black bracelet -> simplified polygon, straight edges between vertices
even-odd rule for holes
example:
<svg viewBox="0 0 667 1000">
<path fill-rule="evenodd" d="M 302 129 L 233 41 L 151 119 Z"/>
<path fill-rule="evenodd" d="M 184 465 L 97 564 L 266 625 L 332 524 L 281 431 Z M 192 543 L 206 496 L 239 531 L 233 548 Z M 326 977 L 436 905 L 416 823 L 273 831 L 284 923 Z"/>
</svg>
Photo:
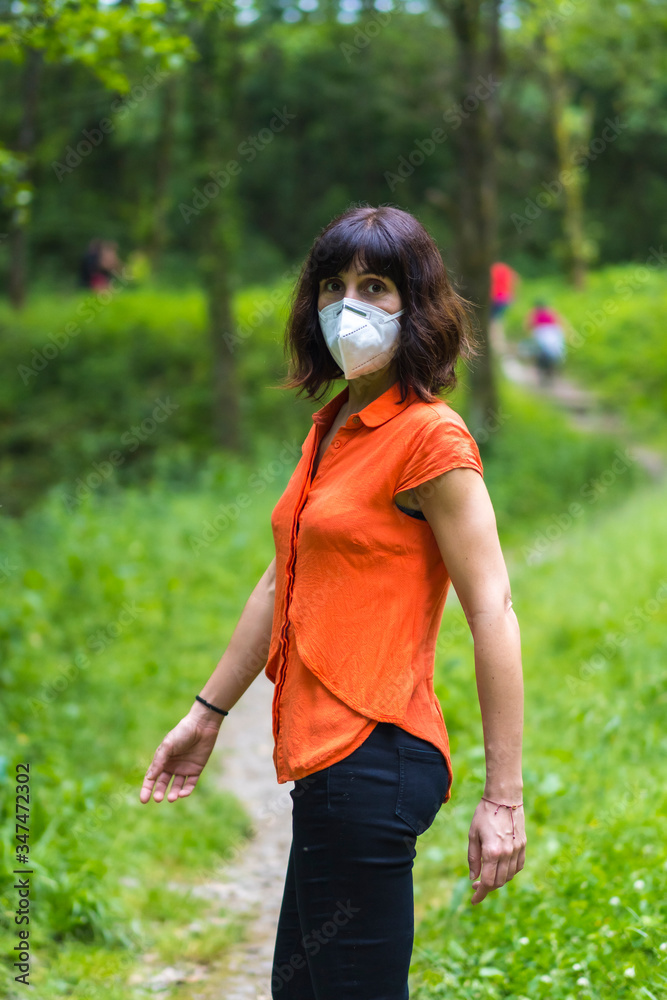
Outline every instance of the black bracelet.
<svg viewBox="0 0 667 1000">
<path fill-rule="evenodd" d="M 227 711 L 219 708 L 211 704 L 197 694 L 196 699 L 197 700 L 208 708 L 213 710 L 219 713 L 224 716 L 228 715 L 230 713 Z"/>
</svg>

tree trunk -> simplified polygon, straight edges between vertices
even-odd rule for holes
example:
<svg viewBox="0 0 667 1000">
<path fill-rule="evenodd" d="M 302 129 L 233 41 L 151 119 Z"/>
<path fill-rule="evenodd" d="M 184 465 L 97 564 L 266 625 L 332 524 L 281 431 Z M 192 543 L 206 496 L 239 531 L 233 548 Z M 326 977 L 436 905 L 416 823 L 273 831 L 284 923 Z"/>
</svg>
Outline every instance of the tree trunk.
<svg viewBox="0 0 667 1000">
<path fill-rule="evenodd" d="M 545 60 L 551 107 L 552 127 L 558 156 L 559 176 L 569 175 L 568 182 L 563 184 L 563 229 L 566 248 L 565 253 L 565 263 L 570 282 L 579 290 L 583 290 L 586 284 L 589 255 L 588 242 L 585 235 L 584 210 L 584 195 L 585 173 L 571 168 L 577 152 L 589 144 L 593 119 L 593 109 L 590 102 L 582 106 L 575 106 L 570 88 L 564 76 L 559 57 L 559 41 L 551 32 L 546 36 L 547 53 Z"/>
<path fill-rule="evenodd" d="M 441 9 L 448 16 L 458 48 L 457 101 L 461 110 L 461 124 L 454 132 L 459 156 L 459 197 L 456 209 L 457 254 L 463 294 L 477 305 L 480 354 L 471 364 L 470 383 L 470 423 L 473 436 L 479 431 L 483 441 L 488 437 L 486 429 L 493 421 L 498 409 L 497 388 L 489 334 L 489 302 L 490 268 L 497 254 L 497 191 L 495 157 L 499 113 L 496 92 L 501 66 L 498 0 L 494 0 L 489 10 L 488 25 L 484 24 L 479 0 L 440 0 Z"/>
<path fill-rule="evenodd" d="M 153 268 L 158 265 L 168 240 L 167 217 L 170 205 L 169 186 L 173 163 L 174 136 L 175 130 L 174 124 L 177 106 L 178 78 L 173 76 L 163 84 L 159 134 L 156 151 L 154 194 L 154 207 L 151 232 L 148 239 L 148 252 Z"/>
<path fill-rule="evenodd" d="M 210 342 L 213 362 L 212 368 L 213 388 L 213 422 L 216 441 L 223 447 L 233 450 L 241 450 L 244 443 L 240 423 L 239 395 L 236 369 L 235 348 L 239 340 L 234 335 L 234 321 L 232 311 L 232 291 L 230 279 L 230 270 L 233 265 L 225 227 L 229 221 L 222 207 L 218 211 L 212 211 L 207 239 L 208 245 L 207 252 L 200 262 L 200 270 L 206 295 Z"/>
<path fill-rule="evenodd" d="M 235 349 L 238 339 L 234 334 L 232 299 L 234 284 L 234 262 L 238 233 L 238 210 L 237 177 L 226 168 L 239 155 L 236 122 L 237 83 L 241 70 L 238 31 L 232 19 L 208 15 L 198 41 L 200 58 L 193 71 L 193 113 L 196 117 L 196 139 L 201 165 L 201 180 L 196 186 L 207 199 L 197 216 L 198 242 L 202 252 L 199 261 L 200 276 L 206 293 L 212 361 L 213 419 L 215 438 L 221 447 L 240 451 L 244 443 L 240 423 L 239 393 Z"/>
<path fill-rule="evenodd" d="M 29 158 L 34 148 L 39 87 L 42 65 L 42 54 L 39 50 L 27 49 L 25 59 L 21 90 L 22 106 L 22 114 L 16 150 L 26 156 L 26 164 L 21 178 L 28 181 L 31 171 Z M 25 304 L 27 279 L 27 230 L 29 211 L 27 206 L 18 205 L 14 209 L 10 223 L 9 242 L 10 257 L 9 280 L 9 299 L 13 308 L 20 309 Z"/>
</svg>

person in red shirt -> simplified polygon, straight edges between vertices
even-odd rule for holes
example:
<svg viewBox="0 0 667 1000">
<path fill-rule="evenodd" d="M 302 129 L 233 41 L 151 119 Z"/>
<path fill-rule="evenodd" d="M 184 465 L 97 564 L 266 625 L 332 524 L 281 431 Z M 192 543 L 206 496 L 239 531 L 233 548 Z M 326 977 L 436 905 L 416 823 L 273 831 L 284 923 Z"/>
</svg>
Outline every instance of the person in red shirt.
<svg viewBox="0 0 667 1000">
<path fill-rule="evenodd" d="M 490 336 L 492 347 L 500 353 L 504 351 L 506 347 L 503 319 L 504 313 L 514 300 L 520 280 L 518 273 L 506 263 L 496 262 L 491 265 L 490 274 Z"/>
<path fill-rule="evenodd" d="M 524 319 L 524 329 L 532 335 L 532 352 L 539 375 L 541 385 L 549 385 L 553 380 L 555 373 L 562 364 L 566 353 L 566 344 L 564 331 L 565 321 L 546 301 L 540 299 L 535 301 L 533 308 Z"/>
<path fill-rule="evenodd" d="M 109 288 L 115 271 L 121 268 L 122 264 L 118 256 L 118 243 L 112 241 L 94 238 L 89 243 L 81 262 L 80 271 L 80 281 L 83 286 L 96 292 L 103 291 Z"/>
<path fill-rule="evenodd" d="M 294 473 L 271 515 L 276 554 L 252 593 L 222 658 L 188 713 L 160 744 L 144 779 L 139 800 L 174 801 L 191 794 L 215 744 L 222 720 L 262 670 L 275 683 L 272 716 L 277 780 L 294 780 L 291 847 L 276 938 L 271 983 L 273 1000 L 406 1000 L 414 936 L 413 869 L 417 843 L 450 796 L 453 774 L 443 713 L 433 688 L 435 644 L 447 594 L 453 583 L 471 629 L 486 756 L 486 783 L 469 830 L 468 863 L 475 905 L 509 881 L 524 866 L 526 841 L 522 805 L 521 757 L 523 694 L 519 629 L 478 448 L 464 421 L 439 395 L 456 384 L 456 361 L 475 352 L 468 306 L 451 285 L 436 244 L 414 216 L 397 208 L 363 206 L 349 209 L 320 232 L 303 266 L 285 334 L 291 365 L 284 385 L 318 399 L 341 377 L 347 386 L 315 412 Z"/>
</svg>

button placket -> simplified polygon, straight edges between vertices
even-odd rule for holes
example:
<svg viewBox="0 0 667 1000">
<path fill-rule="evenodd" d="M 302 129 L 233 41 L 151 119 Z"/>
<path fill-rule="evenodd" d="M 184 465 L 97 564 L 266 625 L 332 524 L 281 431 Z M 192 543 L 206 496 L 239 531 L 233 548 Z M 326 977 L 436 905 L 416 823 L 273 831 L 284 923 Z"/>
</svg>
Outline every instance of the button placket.
<svg viewBox="0 0 667 1000">
<path fill-rule="evenodd" d="M 294 518 L 292 524 L 290 550 L 286 566 L 286 576 L 284 614 L 281 630 L 280 643 L 281 656 L 276 677 L 276 721 L 275 732 L 276 740 L 280 727 L 280 700 L 284 683 L 288 646 L 289 612 L 291 604 L 294 580 L 294 571 L 296 560 L 296 549 L 300 515 L 307 501 L 312 483 L 312 470 L 315 456 L 322 440 L 316 436 L 309 465 L 305 477 L 300 497 L 295 509 Z"/>
</svg>

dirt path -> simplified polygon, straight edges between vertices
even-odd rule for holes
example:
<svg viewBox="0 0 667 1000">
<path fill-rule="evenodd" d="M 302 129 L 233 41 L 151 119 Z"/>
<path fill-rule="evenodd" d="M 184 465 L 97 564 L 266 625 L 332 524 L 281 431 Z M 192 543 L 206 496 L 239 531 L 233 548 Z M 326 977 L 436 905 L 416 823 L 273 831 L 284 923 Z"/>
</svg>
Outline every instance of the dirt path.
<svg viewBox="0 0 667 1000">
<path fill-rule="evenodd" d="M 232 945 L 225 960 L 207 966 L 181 962 L 155 971 L 141 985 L 155 995 L 171 995 L 172 988 L 178 986 L 177 997 L 186 1000 L 271 1000 L 270 983 L 273 949 L 291 840 L 291 799 L 289 793 L 294 783 L 278 784 L 272 757 L 271 705 L 274 686 L 262 672 L 256 679 L 224 721 L 209 765 L 221 789 L 235 793 L 253 820 L 254 836 L 237 850 L 215 879 L 191 888 L 170 883 L 170 888 L 188 890 L 195 896 L 215 903 L 247 922 L 245 940 Z M 202 921 L 224 922 L 224 918 L 206 918 Z"/>
<path fill-rule="evenodd" d="M 556 374 L 549 385 L 541 385 L 536 367 L 518 356 L 512 346 L 506 347 L 501 357 L 501 367 L 506 378 L 552 400 L 567 412 L 573 425 L 582 430 L 614 434 L 621 444 L 629 445 L 633 456 L 646 470 L 653 479 L 660 479 L 667 474 L 667 466 L 664 455 L 658 451 L 632 440 L 631 432 L 620 415 L 605 408 L 594 391 L 577 384 L 565 375 Z"/>
<path fill-rule="evenodd" d="M 203 887 L 210 894 L 217 893 L 225 906 L 250 918 L 246 942 L 236 946 L 227 965 L 227 976 L 219 996 L 231 1000 L 270 1000 L 270 979 L 274 943 L 291 840 L 292 801 L 288 792 L 294 787 L 293 782 L 278 785 L 272 755 L 271 704 L 274 686 L 262 672 L 222 724 L 228 729 L 221 735 L 223 768 L 220 783 L 221 787 L 237 795 L 253 819 L 255 835 L 244 849 L 224 882 Z"/>
</svg>

